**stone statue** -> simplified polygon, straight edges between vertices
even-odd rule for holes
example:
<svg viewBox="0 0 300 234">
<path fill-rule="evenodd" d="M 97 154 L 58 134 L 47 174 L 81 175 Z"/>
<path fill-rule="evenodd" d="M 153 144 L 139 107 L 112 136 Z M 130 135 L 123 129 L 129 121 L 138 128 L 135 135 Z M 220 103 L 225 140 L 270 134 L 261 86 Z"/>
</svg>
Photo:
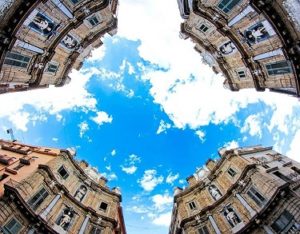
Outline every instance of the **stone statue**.
<svg viewBox="0 0 300 234">
<path fill-rule="evenodd" d="M 225 214 L 226 218 L 232 227 L 235 227 L 238 223 L 242 222 L 241 221 L 237 215 L 233 210 L 232 208 L 226 208 L 225 213 L 224 211 L 224 216 Z"/>
<path fill-rule="evenodd" d="M 217 186 L 211 185 L 209 187 L 209 191 L 213 198 L 216 200 L 220 199 L 222 196 L 220 192 L 216 187 Z"/>
<path fill-rule="evenodd" d="M 60 226 L 65 230 L 66 230 L 72 219 L 72 215 L 73 216 L 71 211 L 66 212 L 68 213 L 63 213 L 63 214 L 60 220 L 59 225 Z"/>
<path fill-rule="evenodd" d="M 83 201 L 82 200 L 84 197 L 87 191 L 87 188 L 85 186 L 81 186 L 77 191 L 75 195 L 75 199 L 79 201 Z"/>
</svg>

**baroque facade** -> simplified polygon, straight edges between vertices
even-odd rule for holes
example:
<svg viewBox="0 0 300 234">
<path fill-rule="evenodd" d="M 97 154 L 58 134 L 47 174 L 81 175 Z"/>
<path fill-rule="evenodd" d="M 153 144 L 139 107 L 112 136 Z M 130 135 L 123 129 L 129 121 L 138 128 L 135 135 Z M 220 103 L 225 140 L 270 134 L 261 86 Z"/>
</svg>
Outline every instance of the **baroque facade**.
<svg viewBox="0 0 300 234">
<path fill-rule="evenodd" d="M 254 146 L 256 147 L 239 148 L 230 150 L 222 149 L 218 152 L 221 158 L 217 161 L 212 160 L 208 160 L 205 167 L 199 170 L 187 179 L 189 184 L 185 189 L 175 188 L 175 194 L 171 225 L 169 231 L 170 234 L 181 234 L 238 233 L 273 234 L 278 233 L 295 234 L 300 232 L 300 164 L 276 152 L 270 147 Z"/>
<path fill-rule="evenodd" d="M 196 44 L 195 48 L 202 56 L 203 62 L 211 66 L 216 73 L 222 73 L 225 78 L 224 86 L 232 91 L 236 91 L 246 88 L 254 88 L 258 91 L 264 91 L 266 88 L 273 91 L 290 94 L 299 97 L 300 93 L 300 19 L 299 15 L 300 5 L 300 1 L 288 0 L 261 1 L 259 0 L 178 0 L 181 17 L 185 20 L 181 25 L 181 37 L 185 39 L 189 38 Z"/>
<path fill-rule="evenodd" d="M 118 0 L 101 0 L 97 1 L 91 0 L 12 0 L 2 3 L 0 15 L 0 93 L 20 91 L 24 90 L 49 87 L 49 85 L 62 86 L 70 81 L 69 73 L 72 68 L 79 70 L 85 58 L 88 57 L 92 49 L 102 45 L 101 38 L 104 34 L 108 33 L 113 36 L 116 32 L 117 26 L 117 10 Z"/>
<path fill-rule="evenodd" d="M 118 188 L 109 189 L 106 185 L 107 180 L 103 177 L 93 168 L 84 161 L 79 162 L 74 159 L 74 152 L 71 150 L 63 150 L 26 145 L 18 142 L 13 142 L 0 140 L 0 233 L 10 234 L 27 233 L 33 234 L 36 233 L 77 233 L 82 234 L 86 233 L 93 234 L 126 234 L 126 230 L 124 222 L 121 204 L 121 194 Z"/>
</svg>

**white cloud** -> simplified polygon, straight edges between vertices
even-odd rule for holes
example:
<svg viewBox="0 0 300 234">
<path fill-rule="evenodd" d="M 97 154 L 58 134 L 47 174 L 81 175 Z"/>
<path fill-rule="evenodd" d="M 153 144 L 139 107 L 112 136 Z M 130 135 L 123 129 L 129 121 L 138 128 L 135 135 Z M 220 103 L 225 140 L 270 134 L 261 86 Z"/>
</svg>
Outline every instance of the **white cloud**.
<svg viewBox="0 0 300 234">
<path fill-rule="evenodd" d="M 138 169 L 136 165 L 134 164 L 138 163 L 142 162 L 141 161 L 140 157 L 136 156 L 138 155 L 132 154 L 130 155 L 129 155 L 128 159 L 125 160 L 125 165 L 122 165 L 120 166 L 122 170 L 123 171 L 128 174 L 134 174 L 137 170 Z"/>
<path fill-rule="evenodd" d="M 262 130 L 261 118 L 259 114 L 255 114 L 248 116 L 246 120 L 245 121 L 244 125 L 241 129 L 241 133 L 243 133 L 250 132 L 248 133 L 252 136 L 256 136 L 260 138 L 261 140 L 262 136 Z"/>
<path fill-rule="evenodd" d="M 81 122 L 78 126 L 80 131 L 80 137 L 82 138 L 85 133 L 85 132 L 89 130 L 89 127 L 86 121 L 83 121 L 85 122 Z"/>
<path fill-rule="evenodd" d="M 13 123 L 16 128 L 17 129 L 18 129 L 25 132 L 28 130 L 27 125 L 29 122 L 30 118 L 30 114 L 26 112 L 20 111 L 22 112 L 17 112 L 13 115 L 10 115 L 8 119 Z"/>
<path fill-rule="evenodd" d="M 94 62 L 98 61 L 97 62 L 101 61 L 104 57 L 105 55 L 106 49 L 105 45 L 101 45 L 100 47 L 93 50 L 92 49 L 91 56 L 86 60 L 89 62 Z"/>
<path fill-rule="evenodd" d="M 169 227 L 169 226 L 171 222 L 171 212 L 168 212 L 161 214 L 154 218 L 152 222 L 153 222 L 153 224 L 160 226 L 162 226 Z"/>
<path fill-rule="evenodd" d="M 299 145 L 300 139 L 300 130 L 298 130 L 295 135 L 290 145 L 290 148 L 288 152 L 287 151 L 287 156 L 288 156 L 298 162 L 300 162 L 300 143 Z"/>
<path fill-rule="evenodd" d="M 128 167 L 121 166 L 122 170 L 123 171 L 128 174 L 134 174 L 136 172 L 137 168 L 137 167 L 133 165 Z"/>
<path fill-rule="evenodd" d="M 136 163 L 140 163 L 141 162 L 141 158 L 134 154 L 130 154 L 132 155 L 129 155 L 129 163 L 132 165 Z"/>
<path fill-rule="evenodd" d="M 156 134 L 160 134 L 161 133 L 166 132 L 167 129 L 171 128 L 171 124 L 167 123 L 163 120 L 161 120 L 160 123 L 159 127 L 156 133 Z"/>
<path fill-rule="evenodd" d="M 205 137 L 204 139 L 205 135 L 205 132 L 201 131 L 202 130 L 197 130 L 195 133 L 199 138 L 202 143 L 205 141 Z"/>
<path fill-rule="evenodd" d="M 102 173 L 103 178 L 104 177 L 109 181 L 117 180 L 118 179 L 117 175 L 113 172 L 109 172 L 111 173 Z"/>
<path fill-rule="evenodd" d="M 100 126 L 104 124 L 105 123 L 111 123 L 113 119 L 111 115 L 110 117 L 106 112 L 100 111 L 99 110 L 96 114 L 98 115 L 96 117 L 92 117 L 91 120 L 92 120 Z"/>
<path fill-rule="evenodd" d="M 27 126 L 30 120 L 38 114 L 48 114 L 56 116 L 56 117 L 59 122 L 62 118 L 60 112 L 65 110 L 74 111 L 96 111 L 97 100 L 85 89 L 86 84 L 94 73 L 88 72 L 79 72 L 74 70 L 70 75 L 72 79 L 71 83 L 63 87 L 58 88 L 56 87 L 52 87 L 45 89 L 41 89 L 23 92 L 13 93 L 9 93 L 4 95 L 0 95 L 0 118 L 7 118 L 11 123 L 13 128 L 16 128 L 22 131 L 27 131 Z M 26 111 L 27 106 L 33 108 L 31 112 Z"/>
<path fill-rule="evenodd" d="M 152 195 L 152 200 L 154 204 L 154 207 L 159 210 L 163 210 L 167 207 L 170 207 L 173 202 L 173 197 L 171 196 L 167 193 L 165 194 L 157 194 L 153 196 Z"/>
<path fill-rule="evenodd" d="M 54 137 L 53 136 L 52 141 L 57 142 L 58 142 L 59 139 Z"/>
<path fill-rule="evenodd" d="M 116 150 L 114 148 L 111 153 L 112 156 L 115 156 L 116 154 Z"/>
<path fill-rule="evenodd" d="M 179 173 L 173 175 L 172 172 L 167 176 L 166 181 L 166 183 L 170 184 L 174 184 L 172 183 L 179 178 Z"/>
<path fill-rule="evenodd" d="M 223 147 L 229 150 L 230 149 L 234 149 L 239 147 L 239 143 L 233 140 L 232 141 L 225 143 Z"/>
<path fill-rule="evenodd" d="M 164 178 L 162 177 L 164 176 L 157 176 L 157 171 L 155 170 L 146 170 L 144 173 L 143 177 L 139 180 L 137 181 L 144 190 L 149 192 L 153 190 L 157 185 L 162 183 Z"/>
</svg>

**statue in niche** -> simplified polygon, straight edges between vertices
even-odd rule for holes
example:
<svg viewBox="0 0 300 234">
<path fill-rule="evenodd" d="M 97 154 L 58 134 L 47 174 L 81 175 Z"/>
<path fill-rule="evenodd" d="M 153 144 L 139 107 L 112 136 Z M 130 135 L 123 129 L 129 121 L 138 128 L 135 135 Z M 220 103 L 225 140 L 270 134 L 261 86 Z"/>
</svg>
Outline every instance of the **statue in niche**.
<svg viewBox="0 0 300 234">
<path fill-rule="evenodd" d="M 234 227 L 241 222 L 240 218 L 237 215 L 233 209 L 234 208 L 228 207 L 226 207 L 224 211 L 224 215 L 231 226 Z"/>
<path fill-rule="evenodd" d="M 214 199 L 215 200 L 217 200 L 221 198 L 222 196 L 221 192 L 219 191 L 215 185 L 210 185 L 209 188 L 208 187 L 210 193 Z"/>
<path fill-rule="evenodd" d="M 81 185 L 79 189 L 76 191 L 75 195 L 75 199 L 81 202 L 86 194 L 87 190 L 86 186 L 82 185 Z"/>
<path fill-rule="evenodd" d="M 65 230 L 67 230 L 70 225 L 71 222 L 73 217 L 74 217 L 74 212 L 72 208 L 66 208 L 63 212 L 60 218 L 58 219 L 57 224 Z"/>
</svg>

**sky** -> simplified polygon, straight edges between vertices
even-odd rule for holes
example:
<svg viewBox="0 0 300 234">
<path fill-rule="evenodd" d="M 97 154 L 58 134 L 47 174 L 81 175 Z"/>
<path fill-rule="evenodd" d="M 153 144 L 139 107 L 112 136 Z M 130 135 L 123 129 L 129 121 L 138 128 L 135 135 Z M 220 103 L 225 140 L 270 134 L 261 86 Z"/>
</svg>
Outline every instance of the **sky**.
<svg viewBox="0 0 300 234">
<path fill-rule="evenodd" d="M 218 159 L 218 149 L 255 145 L 274 146 L 274 149 L 299 161 L 300 139 L 300 107 L 298 99 L 286 95 L 252 90 L 233 92 L 223 88 L 224 76 L 214 74 L 211 68 L 202 63 L 200 55 L 193 49 L 194 45 L 190 40 L 179 39 L 180 17 L 176 0 L 121 0 L 118 12 L 119 25 L 117 34 L 113 37 L 107 36 L 103 39 L 104 45 L 93 51 L 92 56 L 86 60 L 82 69 L 71 73 L 72 80 L 70 84 L 63 87 L 0 95 L 0 139 L 10 139 L 5 129 L 12 128 L 17 139 L 29 144 L 61 148 L 76 148 L 78 160 L 85 159 L 109 180 L 108 187 L 121 187 L 123 199 L 122 203 L 127 230 L 129 234 L 161 234 L 168 233 L 172 207 L 174 186 L 187 187 L 186 178 L 202 167 L 209 158 Z"/>
</svg>

